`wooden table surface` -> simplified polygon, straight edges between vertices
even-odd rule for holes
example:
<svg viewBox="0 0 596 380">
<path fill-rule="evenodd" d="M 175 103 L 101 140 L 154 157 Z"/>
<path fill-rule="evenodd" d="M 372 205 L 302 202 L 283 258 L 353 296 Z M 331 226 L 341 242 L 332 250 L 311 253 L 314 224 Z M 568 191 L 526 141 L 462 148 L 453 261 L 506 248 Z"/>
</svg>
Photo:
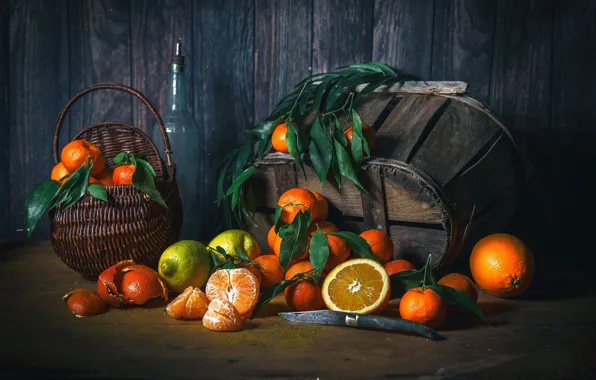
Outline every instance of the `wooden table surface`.
<svg viewBox="0 0 596 380">
<path fill-rule="evenodd" d="M 111 379 L 290 379 L 519 379 L 589 379 L 596 369 L 596 295 L 549 300 L 500 300 L 482 293 L 478 301 L 493 326 L 467 320 L 453 322 L 441 331 L 447 340 L 434 342 L 415 336 L 286 322 L 275 314 L 286 308 L 283 299 L 277 299 L 262 312 L 262 317 L 247 323 L 242 331 L 234 333 L 218 333 L 207 330 L 198 322 L 173 320 L 161 307 L 152 309 L 111 309 L 106 313 L 92 318 L 76 318 L 61 301 L 62 295 L 73 288 L 84 287 L 95 288 L 95 283 L 83 279 L 60 261 L 46 242 L 2 249 L 0 256 L 0 286 L 2 296 L 1 319 L 0 378 Z"/>
</svg>

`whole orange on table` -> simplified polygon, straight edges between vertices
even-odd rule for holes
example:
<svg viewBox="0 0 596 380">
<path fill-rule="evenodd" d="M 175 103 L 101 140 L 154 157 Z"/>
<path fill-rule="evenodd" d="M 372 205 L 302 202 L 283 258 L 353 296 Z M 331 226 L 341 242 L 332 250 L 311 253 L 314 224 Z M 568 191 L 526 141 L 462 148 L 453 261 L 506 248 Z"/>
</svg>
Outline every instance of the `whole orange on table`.
<svg viewBox="0 0 596 380">
<path fill-rule="evenodd" d="M 296 282 L 285 289 L 284 294 L 286 302 L 291 309 L 295 311 L 306 311 L 322 309 L 325 305 L 321 293 L 321 287 L 311 279 L 304 279 Z M 308 261 L 300 261 L 289 267 L 284 278 L 288 280 L 299 274 L 304 274 L 312 271 L 314 266 Z"/>
<path fill-rule="evenodd" d="M 90 156 L 94 167 L 91 170 L 91 175 L 93 176 L 100 173 L 104 169 L 105 163 L 105 158 L 98 146 L 87 140 L 73 140 L 64 147 L 61 152 L 61 161 L 66 169 L 71 173 L 77 170 L 82 165 L 85 163 Z"/>
<path fill-rule="evenodd" d="M 477 285 L 491 295 L 504 298 L 518 296 L 527 290 L 532 282 L 535 271 L 535 258 L 525 243 L 515 236 L 504 233 L 499 233 L 486 236 L 476 243 L 470 255 L 470 270 Z"/>
<path fill-rule="evenodd" d="M 400 301 L 399 308 L 401 318 L 426 325 L 431 328 L 436 328 L 440 326 L 445 322 L 447 315 L 447 305 L 436 292 L 429 288 L 418 287 L 409 290 L 403 295 Z"/>
</svg>

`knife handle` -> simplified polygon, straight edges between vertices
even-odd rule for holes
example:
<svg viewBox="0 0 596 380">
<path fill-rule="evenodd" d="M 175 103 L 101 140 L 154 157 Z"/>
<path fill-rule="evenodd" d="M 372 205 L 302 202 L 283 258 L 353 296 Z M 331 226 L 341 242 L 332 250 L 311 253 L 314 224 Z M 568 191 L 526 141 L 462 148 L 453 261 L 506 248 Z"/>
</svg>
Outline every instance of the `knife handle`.
<svg viewBox="0 0 596 380">
<path fill-rule="evenodd" d="M 441 340 L 442 338 L 437 331 L 419 323 L 397 318 L 350 313 L 346 315 L 346 325 L 348 326 L 392 331 L 407 332 L 417 334 L 432 340 Z"/>
</svg>

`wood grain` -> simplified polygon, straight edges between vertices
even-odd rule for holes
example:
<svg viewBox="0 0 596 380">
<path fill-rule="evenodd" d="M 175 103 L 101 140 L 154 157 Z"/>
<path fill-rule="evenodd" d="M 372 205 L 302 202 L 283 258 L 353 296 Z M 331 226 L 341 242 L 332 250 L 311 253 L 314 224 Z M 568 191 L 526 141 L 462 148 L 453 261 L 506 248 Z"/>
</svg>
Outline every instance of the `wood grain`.
<svg viewBox="0 0 596 380">
<path fill-rule="evenodd" d="M 194 73 L 192 69 L 193 55 L 192 36 L 191 38 L 192 23 L 191 0 L 131 0 L 131 42 L 133 86 L 147 96 L 162 115 L 166 110 L 169 85 L 169 66 L 174 50 L 177 39 L 182 38 L 182 53 L 185 57 L 186 74 L 189 84 L 187 88 L 189 105 L 193 104 L 194 87 L 189 85 L 193 82 Z M 134 125 L 140 128 L 152 136 L 155 120 L 144 105 L 137 101 L 133 101 L 133 111 Z"/>
<path fill-rule="evenodd" d="M 8 165 L 10 174 L 10 235 L 14 237 L 23 237 L 23 211 L 26 198 L 36 185 L 49 177 L 53 164 L 53 139 L 56 118 L 61 108 L 68 100 L 68 47 L 66 7 L 65 2 L 22 1 L 10 3 L 10 77 L 9 84 L 10 116 L 9 120 L 10 132 Z M 34 232 L 34 237 L 48 239 L 48 218 L 44 216 Z"/>
<path fill-rule="evenodd" d="M 266 118 L 283 96 L 290 92 L 297 83 L 311 73 L 312 44 L 313 2 L 309 0 L 291 0 L 287 1 L 267 0 L 256 0 L 256 8 L 254 66 L 255 67 L 254 80 L 255 89 L 254 94 L 254 105 L 255 121 L 258 122 Z"/>
<path fill-rule="evenodd" d="M 413 152 L 415 147 L 427 129 L 432 127 L 429 123 L 433 117 L 449 99 L 443 97 L 427 95 L 408 95 L 403 98 L 391 112 L 377 132 L 377 144 L 375 148 L 375 154 L 383 157 L 396 159 L 405 162 Z"/>
<path fill-rule="evenodd" d="M 204 160 L 198 168 L 203 175 L 203 198 L 216 200 L 217 167 L 229 150 L 243 141 L 245 137 L 241 132 L 250 127 L 254 121 L 254 107 L 253 103 L 254 89 L 253 73 L 254 65 L 254 3 L 238 0 L 210 0 L 196 3 L 193 9 L 193 29 L 195 58 L 192 69 L 195 73 L 194 84 L 195 90 L 194 113 L 203 117 L 198 121 L 204 127 Z M 205 237 L 215 232 L 217 217 L 220 213 L 213 204 L 204 210 L 202 218 L 210 223 L 200 223 L 212 227 L 204 231 Z"/>
<path fill-rule="evenodd" d="M 402 70 L 407 73 L 419 76 L 422 79 L 430 79 L 431 69 L 433 31 L 433 1 L 407 0 L 398 1 L 388 0 L 374 0 L 374 30 L 373 59 Z"/>
<path fill-rule="evenodd" d="M 130 3 L 116 0 L 90 0 L 74 1 L 70 0 L 68 4 L 69 17 L 70 55 L 70 91 L 72 95 L 91 85 L 102 82 L 106 82 L 131 85 L 130 11 Z M 117 91 L 99 91 L 88 94 L 77 102 L 69 112 L 71 127 L 69 136 L 73 136 L 78 131 L 97 122 L 106 121 L 119 121 L 132 124 L 133 114 L 131 96 Z"/>
<path fill-rule="evenodd" d="M 437 122 L 411 160 L 410 164 L 425 172 L 438 184 L 442 186 L 454 177 L 484 147 L 501 131 L 500 127 L 494 123 L 490 117 L 484 113 L 463 103 L 453 101 Z"/>
<path fill-rule="evenodd" d="M 358 62 L 370 61 L 372 57 L 372 36 L 373 2 L 365 0 L 322 0 L 314 2 L 313 53 L 312 72 L 317 73 L 329 71 L 341 66 Z"/>
<path fill-rule="evenodd" d="M 2 124 L 0 127 L 0 162 L 9 163 L 10 126 L 8 124 L 10 116 L 9 105 L 9 55 L 10 41 L 9 37 L 10 25 L 10 9 L 8 0 L 0 0 L 0 119 Z M 4 165 L 0 170 L 0 197 L 2 204 L 0 207 L 0 239 L 7 238 L 10 236 L 9 216 L 10 214 L 10 188 L 9 184 L 10 174 L 8 165 Z"/>
<path fill-rule="evenodd" d="M 491 64 L 493 45 L 497 0 L 476 1 L 472 0 L 444 0 L 435 2 L 433 45 L 433 56 L 431 72 L 431 78 L 438 80 L 461 80 L 470 84 L 468 91 L 470 95 L 484 104 L 488 103 L 489 93 Z"/>
<path fill-rule="evenodd" d="M 361 196 L 364 224 L 371 229 L 379 229 L 387 231 L 387 219 L 385 202 L 383 178 L 383 170 L 377 166 L 364 172 L 361 177 L 363 186 L 369 190 L 369 199 L 363 195 Z"/>
</svg>

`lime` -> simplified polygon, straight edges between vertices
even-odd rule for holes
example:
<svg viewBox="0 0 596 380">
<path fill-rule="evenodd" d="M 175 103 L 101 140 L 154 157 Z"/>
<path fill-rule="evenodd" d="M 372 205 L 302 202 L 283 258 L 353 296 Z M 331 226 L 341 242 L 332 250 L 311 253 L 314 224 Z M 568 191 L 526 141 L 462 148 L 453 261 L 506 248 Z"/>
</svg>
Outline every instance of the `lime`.
<svg viewBox="0 0 596 380">
<path fill-rule="evenodd" d="M 238 229 L 224 231 L 217 236 L 207 245 L 215 250 L 217 246 L 222 247 L 226 252 L 229 255 L 237 257 L 237 254 L 235 248 L 238 248 L 246 254 L 250 260 L 253 260 L 261 254 L 260 246 L 259 245 L 255 238 L 246 231 Z M 226 259 L 219 253 L 215 251 L 214 252 L 217 257 L 219 263 L 223 262 Z"/>
<path fill-rule="evenodd" d="M 190 240 L 182 240 L 168 247 L 161 255 L 158 265 L 158 272 L 170 290 L 174 292 L 181 293 L 189 286 L 198 287 L 202 287 L 207 281 L 211 271 L 212 265 L 209 253 L 206 247 L 201 242 Z"/>
</svg>

